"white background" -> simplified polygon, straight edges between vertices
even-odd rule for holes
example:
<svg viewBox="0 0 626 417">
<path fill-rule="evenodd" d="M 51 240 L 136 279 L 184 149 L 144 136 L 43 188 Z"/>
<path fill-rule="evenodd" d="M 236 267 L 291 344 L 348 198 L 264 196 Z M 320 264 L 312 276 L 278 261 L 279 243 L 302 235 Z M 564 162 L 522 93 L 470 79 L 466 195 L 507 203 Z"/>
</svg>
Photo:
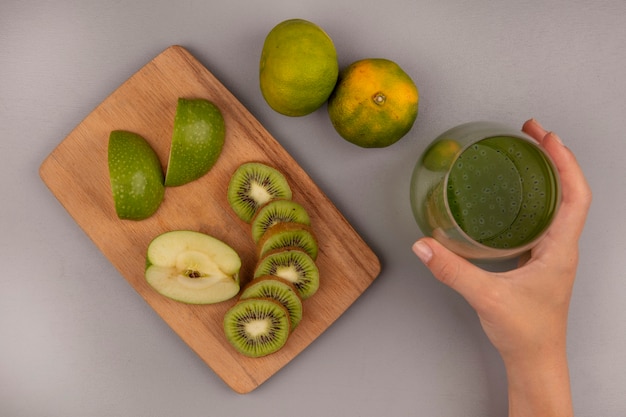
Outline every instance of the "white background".
<svg viewBox="0 0 626 417">
<path fill-rule="evenodd" d="M 623 216 L 626 205 L 626 3 L 622 0 L 444 0 L 434 1 L 280 0 L 215 2 L 196 0 L 62 0 L 52 1 L 2 0 L 0 7 L 0 270 L 0 416 L 60 416 L 436 416 L 493 417 L 507 415 L 506 381 L 500 359 L 483 334 L 475 315 L 461 297 L 437 282 L 411 252 L 410 246 L 420 235 L 409 206 L 409 179 L 414 163 L 432 137 L 458 123 L 486 118 L 518 126 L 531 116 L 558 133 L 578 157 L 594 192 L 594 202 L 581 244 L 582 255 L 570 313 L 569 352 L 575 409 L 579 417 L 623 417 L 626 413 L 626 223 Z M 307 171 L 381 258 L 382 274 L 355 304 L 303 353 L 251 394 L 236 394 L 180 340 L 106 260 L 43 184 L 38 175 L 39 164 L 89 112 L 138 69 L 172 44 L 183 45 L 225 84 Z M 320 24 L 335 41 L 341 67 L 366 56 L 396 60 L 413 78 L 420 89 L 420 112 L 413 130 L 397 144 L 385 149 L 365 150 L 344 141 L 334 132 L 324 108 L 304 118 L 289 118 L 273 112 L 263 100 L 258 87 L 258 61 L 265 34 L 278 22 L 297 16 Z"/>
</svg>

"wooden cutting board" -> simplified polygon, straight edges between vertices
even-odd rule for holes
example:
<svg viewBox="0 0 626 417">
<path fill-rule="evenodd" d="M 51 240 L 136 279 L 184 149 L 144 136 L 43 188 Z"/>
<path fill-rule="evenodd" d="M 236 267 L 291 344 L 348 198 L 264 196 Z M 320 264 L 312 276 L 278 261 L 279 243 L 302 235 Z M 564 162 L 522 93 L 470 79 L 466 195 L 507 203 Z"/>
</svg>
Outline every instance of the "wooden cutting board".
<svg viewBox="0 0 626 417">
<path fill-rule="evenodd" d="M 354 302 L 379 274 L 380 264 L 377 257 L 333 204 L 296 162 L 231 93 L 183 47 L 172 45 L 136 73 L 100 104 L 53 150 L 40 167 L 40 176 L 51 191 L 84 231 L 131 285 L 186 343 L 237 393 L 251 392 L 288 363 L 324 331 Z M 149 242 L 159 234 L 169 230 L 186 229 L 208 233 L 232 246 L 242 257 L 242 282 L 249 281 L 256 261 L 255 248 L 248 225 L 237 218 L 228 205 L 226 191 L 230 175 L 241 164 L 248 161 L 260 161 L 276 167 L 285 174 L 293 190 L 293 198 L 307 209 L 320 244 L 317 262 L 320 272 L 320 290 L 304 303 L 304 318 L 283 349 L 269 356 L 253 359 L 237 353 L 225 338 L 222 326 L 223 314 L 237 299 L 214 305 L 200 306 L 175 302 L 156 293 L 144 280 L 145 253 Z M 148 140 L 159 156 L 164 168 L 167 162 L 177 101 L 179 97 L 209 99 L 221 109 L 226 125 L 225 146 L 218 162 L 208 174 L 195 182 L 166 190 L 164 201 L 155 215 L 143 221 L 119 220 L 115 214 L 108 175 L 107 148 L 109 132 L 118 128 L 138 133 Z"/>
</svg>

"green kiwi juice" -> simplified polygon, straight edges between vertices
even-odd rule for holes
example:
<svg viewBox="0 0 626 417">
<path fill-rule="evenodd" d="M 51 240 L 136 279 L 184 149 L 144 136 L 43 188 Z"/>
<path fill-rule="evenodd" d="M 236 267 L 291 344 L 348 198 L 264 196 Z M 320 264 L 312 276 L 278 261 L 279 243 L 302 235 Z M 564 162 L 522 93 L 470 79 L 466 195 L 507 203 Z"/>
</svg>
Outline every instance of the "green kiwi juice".
<svg viewBox="0 0 626 417">
<path fill-rule="evenodd" d="M 514 257 L 530 248 L 545 233 L 553 218 L 560 202 L 560 186 L 557 172 L 550 158 L 532 139 L 504 127 L 486 122 L 475 122 L 451 129 L 432 143 L 415 167 L 411 184 L 411 200 L 415 217 L 424 234 L 433 236 L 454 251 L 465 257 L 483 260 Z"/>
<path fill-rule="evenodd" d="M 550 220 L 555 209 L 555 178 L 544 157 L 536 148 L 517 138 L 505 136 L 486 138 L 474 144 L 461 153 L 450 170 L 447 183 L 447 199 L 450 210 L 456 222 L 466 234 L 481 244 L 495 248 L 508 248 L 524 245 L 536 237 Z"/>
</svg>

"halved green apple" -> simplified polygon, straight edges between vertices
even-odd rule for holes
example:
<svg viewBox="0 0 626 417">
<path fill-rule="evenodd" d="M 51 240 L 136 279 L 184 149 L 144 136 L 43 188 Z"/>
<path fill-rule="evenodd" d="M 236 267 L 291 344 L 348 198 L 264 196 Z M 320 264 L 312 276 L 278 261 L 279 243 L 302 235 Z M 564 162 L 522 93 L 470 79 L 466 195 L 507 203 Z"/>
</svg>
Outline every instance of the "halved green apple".
<svg viewBox="0 0 626 417">
<path fill-rule="evenodd" d="M 186 230 L 174 230 L 162 234 L 153 239 L 147 249 L 145 277 L 148 283 L 159 293 L 169 298 L 182 302 L 192 304 L 209 304 L 221 302 L 234 297 L 240 290 L 239 272 L 241 267 L 241 260 L 237 252 L 228 245 L 220 240 L 204 233 Z"/>
<path fill-rule="evenodd" d="M 158 208 L 164 196 L 164 175 L 159 159 L 150 144 L 141 136 L 135 133 L 121 130 L 115 130 L 110 133 L 108 145 L 108 164 L 111 187 L 116 213 L 120 219 L 141 220 L 151 216 Z"/>
<path fill-rule="evenodd" d="M 225 123 L 221 112 L 217 106 L 205 99 L 191 99 L 179 98 L 175 115 L 171 146 L 165 181 L 165 186 L 180 186 L 195 180 L 206 174 L 213 166 L 221 154 L 225 137 Z"/>
</svg>

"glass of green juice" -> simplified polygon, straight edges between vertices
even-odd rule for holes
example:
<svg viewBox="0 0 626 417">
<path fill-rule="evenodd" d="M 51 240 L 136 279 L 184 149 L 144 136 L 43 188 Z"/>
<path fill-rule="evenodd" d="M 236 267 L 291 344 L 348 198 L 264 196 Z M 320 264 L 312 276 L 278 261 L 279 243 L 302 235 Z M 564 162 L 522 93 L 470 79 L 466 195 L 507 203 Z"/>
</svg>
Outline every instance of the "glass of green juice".
<svg viewBox="0 0 626 417">
<path fill-rule="evenodd" d="M 498 123 L 483 121 L 462 124 L 450 129 L 439 136 L 428 146 L 417 163 L 412 174 L 410 196 L 412 209 L 417 223 L 424 234 L 435 238 L 451 250 L 468 259 L 485 261 L 509 259 L 518 256 L 532 248 L 545 234 L 555 216 L 561 201 L 561 188 L 558 172 L 551 158 L 537 142 L 522 132 Z"/>
</svg>

